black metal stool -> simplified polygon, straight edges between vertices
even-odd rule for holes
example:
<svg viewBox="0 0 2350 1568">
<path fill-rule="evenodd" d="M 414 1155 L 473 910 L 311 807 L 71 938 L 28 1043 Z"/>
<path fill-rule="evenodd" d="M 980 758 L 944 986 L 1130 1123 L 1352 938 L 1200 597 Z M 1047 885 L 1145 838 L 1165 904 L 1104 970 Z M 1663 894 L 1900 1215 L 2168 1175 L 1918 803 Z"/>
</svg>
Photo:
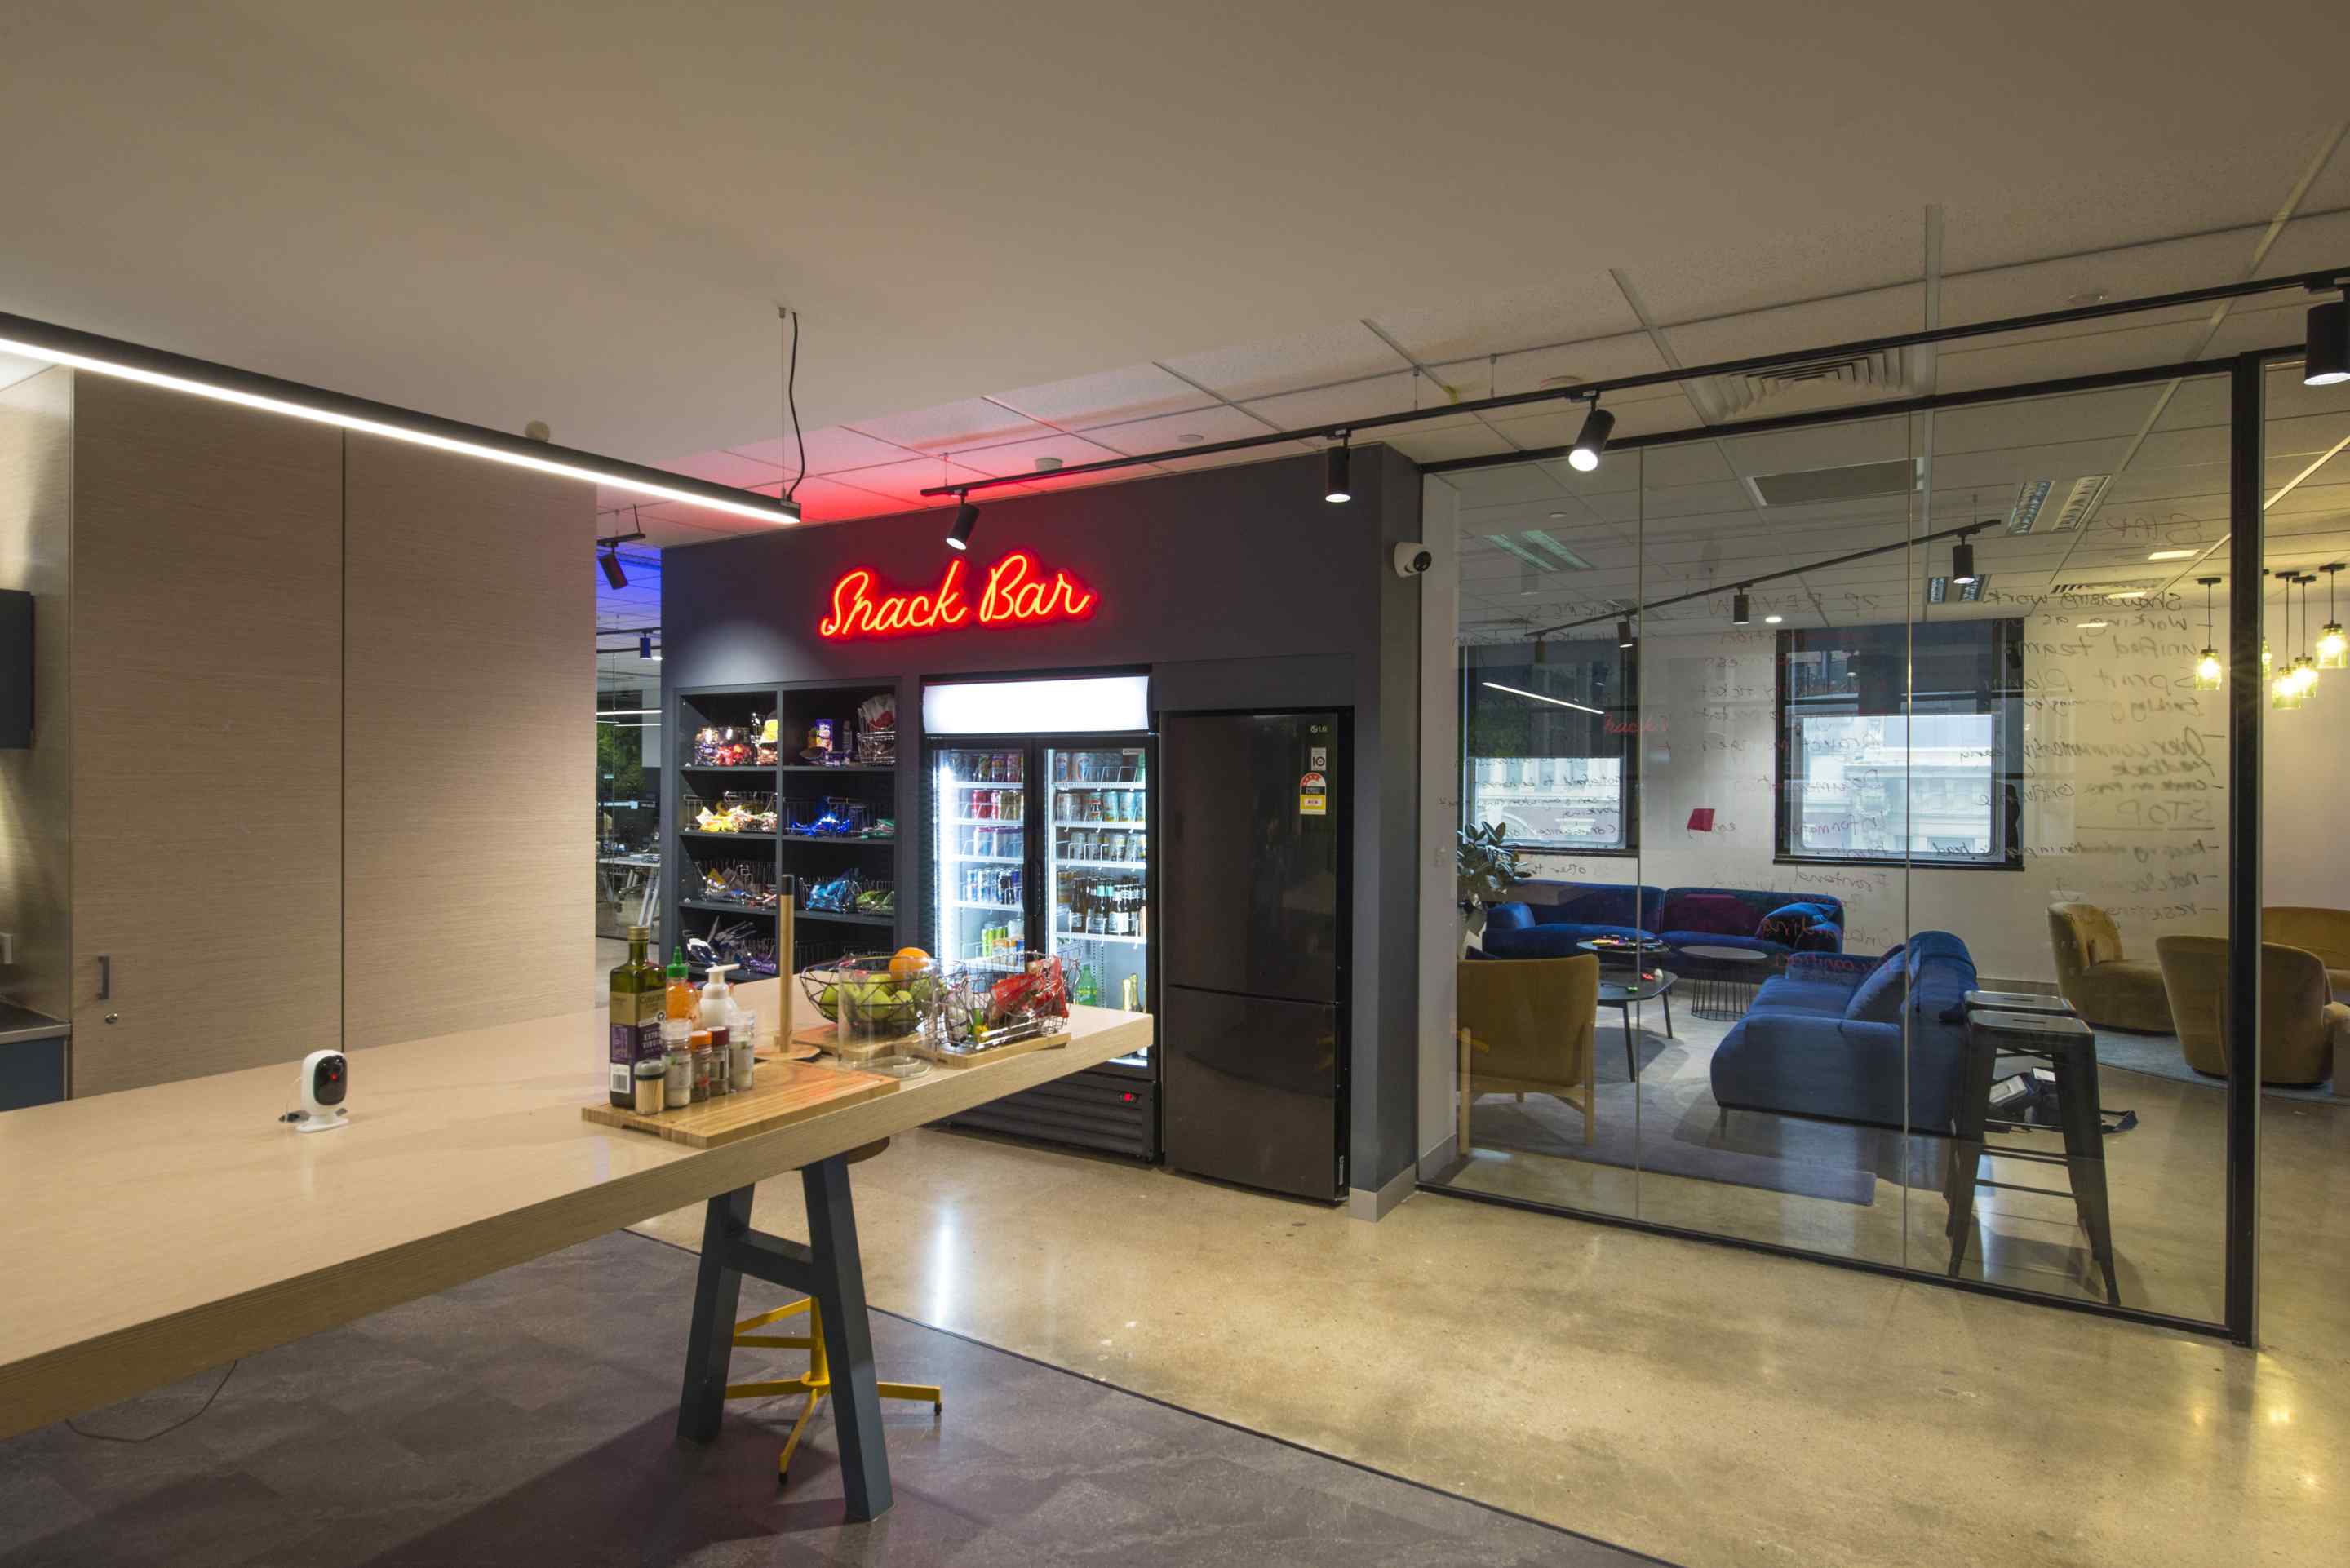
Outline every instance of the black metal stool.
<svg viewBox="0 0 2350 1568">
<path fill-rule="evenodd" d="M 2102 1272 L 2110 1304 L 2119 1304 L 2103 1155 L 2103 1128 L 2093 1032 L 2080 1019 L 2066 1013 L 1970 1008 L 1968 1022 L 1968 1046 L 1955 1130 L 1944 1188 L 1950 1203 L 1950 1278 L 1959 1276 L 1973 1229 L 1973 1197 L 1978 1186 L 2071 1197 Z M 2002 1055 L 2046 1059 L 2054 1068 L 2064 1153 L 1985 1142 L 1996 1061 Z M 1985 1156 L 2062 1165 L 2067 1168 L 2070 1192 L 1981 1179 L 1980 1162 Z"/>
</svg>

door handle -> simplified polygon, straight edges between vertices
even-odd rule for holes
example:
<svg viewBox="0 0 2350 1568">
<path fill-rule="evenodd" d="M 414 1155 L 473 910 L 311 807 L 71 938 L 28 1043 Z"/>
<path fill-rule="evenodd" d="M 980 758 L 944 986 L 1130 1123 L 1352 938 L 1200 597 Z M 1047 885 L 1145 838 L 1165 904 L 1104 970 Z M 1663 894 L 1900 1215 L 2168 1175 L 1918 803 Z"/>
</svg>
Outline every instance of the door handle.
<svg viewBox="0 0 2350 1568">
<path fill-rule="evenodd" d="M 99 985 L 97 1000 L 103 1001 L 110 1000 L 111 987 L 111 965 L 110 955 L 102 954 L 98 956 L 99 976 Z"/>
</svg>

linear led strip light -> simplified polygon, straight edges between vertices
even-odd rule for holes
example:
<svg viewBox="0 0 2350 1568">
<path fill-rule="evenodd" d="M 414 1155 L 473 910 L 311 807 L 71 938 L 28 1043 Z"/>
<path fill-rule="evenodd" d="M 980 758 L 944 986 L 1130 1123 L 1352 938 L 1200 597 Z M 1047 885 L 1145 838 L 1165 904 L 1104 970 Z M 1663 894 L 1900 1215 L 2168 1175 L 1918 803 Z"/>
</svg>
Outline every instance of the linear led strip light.
<svg viewBox="0 0 2350 1568">
<path fill-rule="evenodd" d="M 0 312 L 0 352 L 475 458 L 777 524 L 800 522 L 797 505 L 777 498 L 560 446 Z"/>
</svg>

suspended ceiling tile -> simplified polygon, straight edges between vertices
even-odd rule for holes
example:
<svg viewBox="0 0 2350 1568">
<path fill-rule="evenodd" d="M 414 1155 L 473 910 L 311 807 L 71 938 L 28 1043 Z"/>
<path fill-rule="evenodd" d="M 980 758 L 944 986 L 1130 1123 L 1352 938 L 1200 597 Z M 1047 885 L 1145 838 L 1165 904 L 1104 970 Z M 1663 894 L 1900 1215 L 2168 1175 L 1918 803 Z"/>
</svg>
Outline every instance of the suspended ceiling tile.
<svg viewBox="0 0 2350 1568">
<path fill-rule="evenodd" d="M 660 465 L 671 471 L 723 484 L 744 486 L 770 483 L 785 477 L 785 471 L 772 463 L 720 449 L 671 461 Z"/>
<path fill-rule="evenodd" d="M 905 507 L 926 508 L 952 504 L 949 498 L 920 496 L 923 488 L 987 476 L 983 471 L 961 463 L 944 462 L 933 458 L 917 458 L 851 470 L 831 476 L 843 483 L 899 501 Z"/>
<path fill-rule="evenodd" d="M 1913 285 L 1753 311 L 1734 317 L 1708 319 L 1666 328 L 1665 336 L 1684 364 L 1693 366 L 1763 355 L 1803 351 L 1812 347 L 1920 330 L 1924 320 L 1922 291 Z M 1759 415 L 1772 411 L 1767 406 L 1751 411 Z"/>
<path fill-rule="evenodd" d="M 1283 429 L 1307 428 L 1408 410 L 1441 409 L 1452 400 L 1432 379 L 1405 371 L 1340 385 L 1249 400 L 1247 409 Z M 1395 427 L 1397 431 L 1421 431 L 1457 427 L 1474 422 L 1473 414 L 1436 414 L 1427 420 Z M 1482 389 L 1469 389 L 1464 396 L 1482 396 Z"/>
<path fill-rule="evenodd" d="M 2175 234 L 2235 227 L 2258 228 L 2269 222 L 2317 148 L 2314 129 L 2278 134 L 2238 127 L 2229 138 L 2210 141 L 2199 156 L 2145 158 L 2122 171 L 2108 168 L 2091 177 L 2053 165 L 2029 186 L 2005 190 L 1995 203 L 1945 205 L 1945 271 L 1958 273 L 2054 255 L 2098 251 Z M 2237 267 L 2251 260 L 2248 243 Z"/>
<path fill-rule="evenodd" d="M 2209 312 L 2183 310 L 2054 328 L 2030 337 L 2001 337 L 1943 346 L 1938 357 L 1938 389 L 1944 392 L 1966 391 L 2169 364 L 2188 359 L 2202 340 Z"/>
<path fill-rule="evenodd" d="M 801 483 L 796 493 L 807 523 L 834 523 L 906 512 L 909 508 L 905 501 L 822 476 L 812 476 Z"/>
<path fill-rule="evenodd" d="M 1268 425 L 1243 411 L 1222 405 L 1213 405 L 1178 414 L 1089 428 L 1087 439 L 1128 455 L 1163 451 L 1179 451 L 1182 446 L 1251 438 L 1270 433 Z M 1302 446 L 1270 449 L 1274 452 L 1304 450 Z M 1229 462 L 1248 456 L 1243 453 L 1223 459 Z M 1196 443 L 1185 440 L 1193 436 L 1200 438 Z"/>
<path fill-rule="evenodd" d="M 2282 348 L 2299 349 L 2305 340 L 2307 309 L 2314 301 L 2306 292 L 2296 291 L 2238 302 L 2204 353 L 2216 370 L 2224 369 L 2224 361 L 2238 353 Z M 2291 379 L 2295 385 L 2301 384 L 2297 362 L 2292 369 Z"/>
<path fill-rule="evenodd" d="M 1055 458 L 1067 467 L 1116 459 L 1123 455 L 1116 450 L 1076 435 L 1057 434 L 957 452 L 957 463 L 998 475 L 1035 472 L 1037 458 Z"/>
<path fill-rule="evenodd" d="M 804 435 L 807 471 L 814 475 L 902 460 L 910 455 L 906 449 L 841 425 L 806 431 Z M 740 456 L 776 466 L 785 472 L 795 471 L 800 462 L 800 441 L 777 439 L 728 449 Z"/>
<path fill-rule="evenodd" d="M 1473 300 L 1415 309 L 1383 312 L 1373 318 L 1378 326 L 1423 364 L 1469 371 L 1474 367 L 1451 365 L 1452 361 L 1540 344 L 1569 343 L 1635 330 L 1638 324 L 1609 276 L 1600 273 L 1562 278 Z M 1482 384 L 1482 375 L 1469 378 Z"/>
<path fill-rule="evenodd" d="M 1358 323 L 1347 322 L 1253 344 L 1173 358 L 1163 361 L 1168 369 L 1224 398 L 1238 400 L 1272 395 L 1291 388 L 1349 381 L 1394 370 L 1404 363 L 1395 351 Z"/>
<path fill-rule="evenodd" d="M 1471 420 L 1457 426 L 1441 428 L 1416 425 L 1376 432 L 1377 441 L 1395 447 L 1415 462 L 1422 464 L 1502 454 L 1511 450 L 1485 426 Z"/>
<path fill-rule="evenodd" d="M 1502 395 L 1657 373 L 1669 368 L 1648 334 L 1637 331 L 1560 345 L 1544 346 L 1526 352 L 1503 354 L 1492 369 L 1490 385 Z M 1482 367 L 1471 367 L 1460 376 L 1473 385 L 1486 384 Z"/>
<path fill-rule="evenodd" d="M 1080 430 L 1095 425 L 1118 423 L 1201 407 L 1211 400 L 1156 365 L 1144 364 L 1015 389 L 1001 394 L 1001 401 L 1038 421 Z"/>
<path fill-rule="evenodd" d="M 951 403 L 857 421 L 858 431 L 905 447 L 929 452 L 946 452 L 1052 434 L 1050 428 L 982 399 L 966 399 Z"/>
<path fill-rule="evenodd" d="M 1671 258 L 1641 258 L 1622 266 L 1654 321 L 1663 326 L 1776 306 L 1792 298 L 1813 298 L 1908 286 L 1911 320 L 1919 314 L 1916 282 L 1923 272 L 1923 213 L 1913 208 L 1856 225 L 1770 237 L 1749 234 L 1695 254 Z M 1798 338 L 1783 345 L 1793 348 L 1818 339 Z"/>
<path fill-rule="evenodd" d="M 2094 296 L 2114 302 L 2210 286 L 2239 278 L 2251 262 L 2259 230 L 2208 234 L 2045 260 L 1946 277 L 1942 292 L 1943 321 L 1955 325 L 2043 313 L 2095 302 Z M 2209 306 L 2194 312 L 2199 318 L 2208 317 Z"/>
</svg>

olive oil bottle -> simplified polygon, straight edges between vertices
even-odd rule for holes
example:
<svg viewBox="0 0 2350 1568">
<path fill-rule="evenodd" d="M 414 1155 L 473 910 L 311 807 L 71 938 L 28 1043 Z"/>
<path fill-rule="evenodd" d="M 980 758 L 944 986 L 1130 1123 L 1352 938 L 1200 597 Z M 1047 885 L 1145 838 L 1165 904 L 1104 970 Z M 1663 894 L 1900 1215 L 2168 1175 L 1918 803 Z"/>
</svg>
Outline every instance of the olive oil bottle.
<svg viewBox="0 0 2350 1568">
<path fill-rule="evenodd" d="M 649 957 L 650 928 L 633 925 L 628 929 L 629 960 L 609 972 L 609 1102 L 617 1107 L 633 1108 L 635 1101 L 633 1077 L 636 1062 L 661 1055 L 660 1025 L 663 1015 L 663 972 Z"/>
</svg>

